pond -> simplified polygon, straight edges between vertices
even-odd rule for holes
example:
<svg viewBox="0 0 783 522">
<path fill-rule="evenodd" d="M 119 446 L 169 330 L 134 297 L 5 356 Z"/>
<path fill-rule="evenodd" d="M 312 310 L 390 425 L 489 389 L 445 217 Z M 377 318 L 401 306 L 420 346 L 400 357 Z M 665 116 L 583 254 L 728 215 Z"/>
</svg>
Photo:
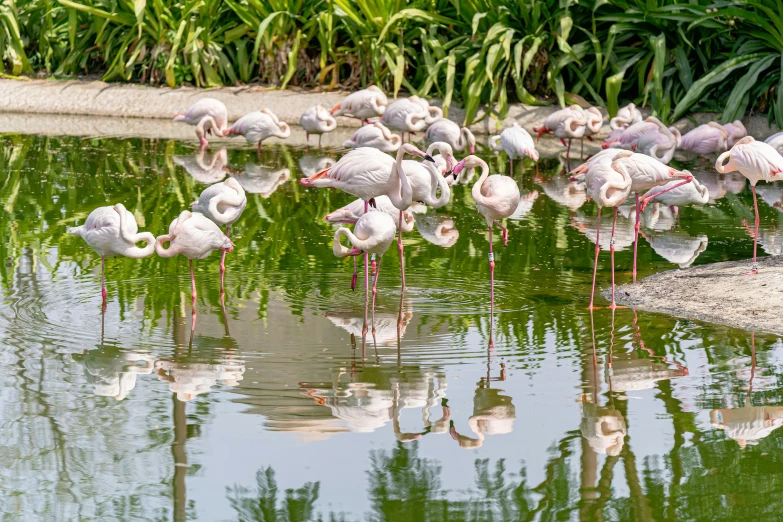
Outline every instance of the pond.
<svg viewBox="0 0 783 522">
<path fill-rule="evenodd" d="M 562 175 L 561 163 L 551 160 L 516 174 L 526 201 L 509 221 L 510 243 L 504 248 L 495 235 L 495 311 L 490 313 L 487 230 L 470 197 L 470 185 L 455 185 L 452 203 L 441 210 L 415 215 L 416 230 L 405 236 L 407 290 L 401 294 L 396 251 L 386 256 L 375 310 L 366 311 L 364 289 L 350 290 L 352 263 L 332 256 L 334 226 L 323 221 L 325 214 L 353 200 L 341 192 L 303 188 L 296 180 L 339 157 L 341 151 L 267 146 L 259 159 L 254 150 L 212 148 L 202 156 L 189 144 L 166 140 L 47 138 L 5 134 L 0 140 L 3 284 L 0 418 L 3 428 L 0 509 L 10 517 L 56 520 L 565 520 L 762 519 L 779 514 L 783 439 L 783 346 L 777 337 L 626 309 L 587 311 L 592 271 L 596 207 Z M 230 172 L 248 189 L 248 208 L 231 233 L 237 248 L 226 259 L 225 297 L 221 297 L 218 254 L 196 262 L 197 322 L 193 330 L 188 267 L 185 258 L 107 259 L 108 306 L 101 311 L 100 258 L 66 228 L 81 223 L 95 207 L 121 202 L 136 215 L 141 229 L 160 236 L 207 184 L 219 181 Z M 647 209 L 639 250 L 640 277 L 682 266 L 751 257 L 753 202 L 743 178 L 719 176 L 697 161 L 691 167 L 712 192 L 714 202 L 702 208 L 684 208 L 677 217 L 661 206 Z M 761 253 L 781 254 L 781 186 L 761 186 Z M 630 281 L 632 216 L 626 208 L 618 223 L 617 282 Z M 599 288 L 609 285 L 608 251 L 599 264 Z M 509 169 L 505 157 L 491 156 L 495 172 Z M 608 222 L 604 219 L 600 243 L 608 249 Z M 361 336 L 366 313 L 369 332 Z"/>
</svg>

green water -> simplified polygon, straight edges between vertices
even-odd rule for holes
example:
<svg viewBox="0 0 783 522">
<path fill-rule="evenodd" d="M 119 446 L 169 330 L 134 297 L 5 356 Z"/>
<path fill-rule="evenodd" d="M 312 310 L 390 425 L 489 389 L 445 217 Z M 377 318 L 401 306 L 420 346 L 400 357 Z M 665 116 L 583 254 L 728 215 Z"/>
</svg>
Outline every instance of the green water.
<svg viewBox="0 0 783 522">
<path fill-rule="evenodd" d="M 490 316 L 486 226 L 473 208 L 468 186 L 457 186 L 450 206 L 417 218 L 417 230 L 405 236 L 408 290 L 401 296 L 396 255 L 385 257 L 375 313 L 363 340 L 364 294 L 350 291 L 351 261 L 335 259 L 330 248 L 334 228 L 321 218 L 352 199 L 343 193 L 300 187 L 302 171 L 340 153 L 267 146 L 260 161 L 252 150 L 226 150 L 227 167 L 256 190 L 231 235 L 237 246 L 227 259 L 225 299 L 221 301 L 217 255 L 195 263 L 199 294 L 193 331 L 186 259 L 107 260 L 108 307 L 100 311 L 100 258 L 65 229 L 83 221 L 94 207 L 121 202 L 139 218 L 140 228 L 158 235 L 205 187 L 182 167 L 196 164 L 192 145 L 168 141 L 59 139 L 7 135 L 0 138 L 2 261 L 0 440 L 0 509 L 8 520 L 577 520 L 771 519 L 780 513 L 783 404 L 783 347 L 778 338 L 625 309 L 588 311 L 596 206 L 556 174 L 558 163 L 544 162 L 539 178 L 529 163 L 520 186 L 529 203 L 509 225 L 511 243 L 503 248 L 496 233 L 496 311 Z M 682 210 L 679 223 L 660 213 L 648 216 L 639 249 L 640 276 L 678 267 L 669 260 L 695 259 L 695 264 L 750 257 L 753 245 L 746 226 L 753 218 L 750 193 L 740 180 L 701 171 L 698 175 L 715 189 L 716 204 Z M 762 192 L 762 252 L 780 253 L 778 186 Z M 618 283 L 630 280 L 630 220 L 618 223 Z M 220 154 L 214 172 L 195 172 L 200 181 L 219 181 L 224 174 Z M 599 265 L 599 287 L 609 283 L 608 252 Z M 503 156 L 491 160 L 496 172 L 508 168 Z"/>
</svg>

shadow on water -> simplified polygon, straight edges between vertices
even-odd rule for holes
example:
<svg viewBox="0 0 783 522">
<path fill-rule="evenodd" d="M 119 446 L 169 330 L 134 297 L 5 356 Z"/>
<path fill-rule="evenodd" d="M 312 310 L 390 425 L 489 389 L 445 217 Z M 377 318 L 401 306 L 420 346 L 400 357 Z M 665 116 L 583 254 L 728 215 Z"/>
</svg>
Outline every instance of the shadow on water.
<svg viewBox="0 0 783 522">
<path fill-rule="evenodd" d="M 333 164 L 343 151 L 264 146 L 260 160 L 254 150 L 214 148 L 203 152 L 173 141 L 52 138 L 7 135 L 0 138 L 2 291 L 0 364 L 3 477 L 0 510 L 26 518 L 63 519 L 345 520 L 676 519 L 771 518 L 779 512 L 777 466 L 782 457 L 783 343 L 770 336 L 625 309 L 588 311 L 597 212 L 581 187 L 565 178 L 559 161 L 517 170 L 524 202 L 508 222 L 510 242 L 505 248 L 495 236 L 495 307 L 491 308 L 486 225 L 473 206 L 469 185 L 454 184 L 452 202 L 443 209 L 414 215 L 415 231 L 405 235 L 407 290 L 400 293 L 397 256 L 388 254 L 374 310 L 361 290 L 350 291 L 351 260 L 336 259 L 330 250 L 334 229 L 322 217 L 352 201 L 343 193 L 303 188 L 296 180 Z M 140 229 L 159 234 L 207 185 L 234 176 L 249 194 L 245 214 L 231 229 L 236 248 L 228 257 L 223 296 L 217 254 L 197 263 L 197 321 L 191 312 L 189 266 L 184 258 L 111 259 L 107 261 L 108 306 L 101 311 L 99 257 L 66 232 L 98 206 L 121 202 L 136 216 Z M 688 265 L 750 257 L 752 205 L 744 179 L 694 168 L 696 177 L 711 190 L 711 205 L 675 210 L 652 204 L 641 217 L 640 276 Z M 763 252 L 780 254 L 781 185 L 760 186 Z M 634 210 L 621 207 L 615 246 L 618 283 L 630 280 Z M 600 256 L 599 287 L 609 284 L 608 256 Z M 499 154 L 489 160 L 495 172 L 508 172 L 508 159 Z M 600 247 L 609 250 L 608 235 L 601 224 Z"/>
</svg>

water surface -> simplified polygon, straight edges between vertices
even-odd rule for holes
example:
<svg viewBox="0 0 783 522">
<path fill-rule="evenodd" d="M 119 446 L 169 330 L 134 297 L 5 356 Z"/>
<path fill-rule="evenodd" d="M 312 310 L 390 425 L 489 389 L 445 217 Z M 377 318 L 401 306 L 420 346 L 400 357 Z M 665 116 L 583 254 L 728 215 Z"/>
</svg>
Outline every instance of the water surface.
<svg viewBox="0 0 783 522">
<path fill-rule="evenodd" d="M 567 520 L 764 519 L 778 514 L 783 440 L 783 347 L 776 337 L 625 309 L 588 311 L 596 209 L 579 188 L 564 179 L 560 163 L 550 161 L 515 173 L 526 199 L 509 221 L 510 244 L 503 248 L 496 233 L 496 309 L 490 314 L 486 227 L 471 201 L 469 185 L 458 185 L 449 207 L 416 216 L 416 230 L 405 237 L 408 290 L 401 295 L 396 255 L 384 258 L 375 313 L 366 309 L 363 291 L 350 291 L 351 260 L 337 260 L 330 251 L 334 229 L 322 216 L 352 200 L 341 192 L 303 188 L 295 180 L 334 161 L 343 151 L 266 147 L 260 159 L 250 149 L 213 150 L 199 156 L 191 145 L 172 141 L 54 138 L 7 135 L 0 138 L 2 268 L 0 421 L 3 427 L 0 509 L 10 518 L 60 520 Z M 186 259 L 107 260 L 108 307 L 101 312 L 99 257 L 65 230 L 82 222 L 94 207 L 121 202 L 138 217 L 140 228 L 158 235 L 204 188 L 228 175 L 237 176 L 250 193 L 245 215 L 231 230 L 237 249 L 227 257 L 225 297 L 221 298 L 217 255 L 196 263 L 199 296 L 194 330 Z M 682 210 L 678 220 L 668 208 L 650 207 L 639 248 L 640 276 L 687 265 L 746 258 L 752 254 L 752 200 L 743 178 L 718 176 L 695 163 L 698 177 L 713 190 L 714 204 Z M 781 187 L 761 186 L 761 253 L 781 254 Z M 616 233 L 618 283 L 630 280 L 633 214 L 623 208 Z M 610 283 L 607 251 L 599 264 L 599 287 Z M 600 244 L 608 249 L 609 220 L 603 219 Z M 492 157 L 493 170 L 508 170 L 504 156 Z"/>
</svg>

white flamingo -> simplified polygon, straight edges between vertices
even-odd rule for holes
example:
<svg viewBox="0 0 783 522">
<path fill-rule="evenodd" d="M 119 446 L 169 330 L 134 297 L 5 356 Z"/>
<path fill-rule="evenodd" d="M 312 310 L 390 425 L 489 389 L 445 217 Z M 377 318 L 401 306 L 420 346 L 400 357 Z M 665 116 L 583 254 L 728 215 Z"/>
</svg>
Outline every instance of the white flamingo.
<svg viewBox="0 0 783 522">
<path fill-rule="evenodd" d="M 402 135 L 403 143 L 405 140 L 405 132 L 411 133 L 423 131 L 427 127 L 430 116 L 428 109 L 418 102 L 421 100 L 415 96 L 408 98 L 401 98 L 396 100 L 389 104 L 381 117 L 380 122 L 390 129 L 399 131 Z"/>
<path fill-rule="evenodd" d="M 139 233 L 137 222 L 133 214 L 126 209 L 122 203 L 112 206 L 99 207 L 91 212 L 83 225 L 68 229 L 69 233 L 82 238 L 101 258 L 102 299 L 105 304 L 107 297 L 107 293 L 105 285 L 105 257 L 121 256 L 138 259 L 149 257 L 154 253 L 155 238 L 150 232 Z M 136 244 L 143 241 L 146 245 L 140 249 Z"/>
<path fill-rule="evenodd" d="M 471 154 L 475 153 L 476 138 L 468 127 L 460 127 L 457 123 L 445 118 L 441 118 L 434 121 L 426 130 L 425 137 L 429 142 L 445 142 L 452 146 L 453 150 L 462 151 L 468 146 Z"/>
<path fill-rule="evenodd" d="M 671 181 L 664 185 L 654 187 L 647 192 L 646 197 L 656 198 L 656 201 L 666 206 L 676 209 L 680 207 L 692 205 L 706 205 L 710 200 L 710 190 L 695 178 L 690 183 L 682 184 L 679 179 Z M 675 216 L 680 212 L 675 210 Z"/>
<path fill-rule="evenodd" d="M 497 226 L 501 229 L 503 244 L 508 245 L 508 230 L 497 221 L 513 215 L 517 208 L 521 197 L 517 183 L 511 177 L 499 175 L 489 175 L 489 168 L 486 162 L 474 155 L 470 155 L 459 162 L 454 169 L 455 175 L 466 168 L 481 167 L 482 173 L 477 182 L 473 185 L 471 194 L 476 204 L 478 212 L 484 217 L 488 225 L 489 239 L 489 260 L 491 279 L 490 292 L 492 305 L 494 308 L 494 270 L 495 266 L 493 248 L 493 226 Z"/>
<path fill-rule="evenodd" d="M 343 147 L 350 148 L 371 147 L 379 150 L 383 152 L 394 152 L 398 150 L 402 144 L 402 138 L 392 133 L 386 126 L 379 122 L 370 125 L 366 125 L 358 129 L 351 138 L 343 143 Z"/>
<path fill-rule="evenodd" d="M 247 143 L 253 144 L 257 144 L 257 151 L 260 156 L 261 145 L 262 141 L 273 136 L 278 138 L 285 139 L 290 136 L 290 128 L 286 122 L 280 121 L 276 115 L 268 109 L 263 109 L 260 111 L 256 111 L 246 114 L 234 123 L 223 135 L 232 136 L 241 135 L 245 137 Z"/>
<path fill-rule="evenodd" d="M 191 208 L 193 212 L 201 213 L 219 226 L 224 225 L 226 229 L 225 236 L 230 238 L 230 229 L 232 224 L 238 221 L 247 204 L 247 200 L 245 192 L 238 180 L 231 177 L 223 182 L 214 184 L 202 191 L 198 200 L 192 203 Z M 220 264 L 221 282 L 221 289 L 225 268 L 225 261 L 226 251 L 223 250 Z"/>
<path fill-rule="evenodd" d="M 515 121 L 512 126 L 503 130 L 500 135 L 495 135 L 490 138 L 490 144 L 495 151 L 504 150 L 509 158 L 510 172 L 513 176 L 513 160 L 518 158 L 521 159 L 526 156 L 537 162 L 539 160 L 539 156 L 532 138 L 530 134 Z"/>
<path fill-rule="evenodd" d="M 657 131 L 663 125 L 657 118 L 650 116 L 644 120 L 630 125 L 618 133 L 613 131 L 602 144 L 602 149 L 613 148 L 619 148 L 627 150 L 632 150 L 637 147 L 641 137 L 648 133 Z"/>
<path fill-rule="evenodd" d="M 681 145 L 681 136 L 679 130 L 673 127 L 668 128 L 659 121 L 657 119 L 658 127 L 656 131 L 646 133 L 641 136 L 636 144 L 632 149 L 643 154 L 650 156 L 662 163 L 668 164 L 671 160 L 677 147 Z"/>
<path fill-rule="evenodd" d="M 580 157 L 584 157 L 584 150 L 583 148 L 584 138 L 586 138 L 590 141 L 594 141 L 591 137 L 601 132 L 603 125 L 604 118 L 600 110 L 595 107 L 590 107 L 584 110 L 586 119 L 584 136 L 581 140 L 581 152 Z"/>
<path fill-rule="evenodd" d="M 572 139 L 584 137 L 587 123 L 587 116 L 584 110 L 578 105 L 572 105 L 568 107 L 557 111 L 548 116 L 542 126 L 537 128 L 533 128 L 533 132 L 537 133 L 537 142 L 544 133 L 551 133 L 559 139 L 563 145 L 566 145 L 565 139 L 568 139 L 566 155 L 568 162 L 570 162 L 570 151 Z"/>
<path fill-rule="evenodd" d="M 728 148 L 729 135 L 728 130 L 721 125 L 715 122 L 708 122 L 708 123 L 698 126 L 682 136 L 680 149 L 695 153 L 701 156 L 725 152 Z"/>
<path fill-rule="evenodd" d="M 168 234 L 157 237 L 154 243 L 155 252 L 161 257 L 168 258 L 181 254 L 189 260 L 192 289 L 191 297 L 194 304 L 197 296 L 193 266 L 193 259 L 203 259 L 207 257 L 215 250 L 232 252 L 234 244 L 226 237 L 215 223 L 200 213 L 195 213 L 185 210 L 171 223 Z M 171 243 L 167 249 L 163 245 L 167 242 Z"/>
<path fill-rule="evenodd" d="M 737 171 L 750 181 L 754 202 L 755 221 L 754 244 L 754 254 L 751 274 L 758 274 L 757 258 L 756 254 L 759 222 L 759 216 L 756 189 L 756 184 L 760 181 L 777 181 L 783 178 L 783 157 L 769 144 L 757 141 L 750 135 L 738 141 L 730 150 L 720 155 L 716 161 L 715 168 L 720 173 L 726 173 Z M 728 157 L 728 162 L 724 162 Z"/>
<path fill-rule="evenodd" d="M 319 104 L 309 108 L 304 112 L 300 118 L 300 124 L 304 129 L 306 133 L 306 139 L 309 146 L 309 136 L 311 133 L 319 136 L 318 144 L 320 149 L 322 134 L 334 131 L 337 125 L 336 120 L 329 111 Z"/>
<path fill-rule="evenodd" d="M 765 139 L 765 143 L 769 144 L 771 146 L 776 149 L 779 154 L 783 154 L 783 130 L 772 135 Z"/>
<path fill-rule="evenodd" d="M 360 119 L 364 123 L 369 123 L 369 118 L 375 117 L 383 115 L 388 104 L 388 99 L 381 89 L 376 86 L 371 86 L 367 88 L 350 94 L 343 99 L 340 103 L 333 107 L 330 111 L 333 116 L 339 116 L 344 115 Z"/>
<path fill-rule="evenodd" d="M 436 106 L 431 105 L 427 100 L 414 95 L 408 98 L 419 105 L 428 113 L 425 119 L 426 124 L 429 125 L 438 120 L 443 118 L 443 112 L 441 108 Z"/>
<path fill-rule="evenodd" d="M 619 109 L 615 117 L 611 118 L 609 125 L 612 130 L 623 129 L 635 123 L 643 121 L 643 115 L 633 103 L 631 103 L 626 106 Z"/>
<path fill-rule="evenodd" d="M 223 136 L 228 124 L 228 119 L 226 106 L 221 102 L 213 98 L 202 98 L 195 103 L 184 112 L 174 116 L 174 122 L 181 122 L 196 126 L 196 134 L 200 141 L 202 149 L 208 145 L 206 134 L 214 134 L 218 136 Z"/>
</svg>

